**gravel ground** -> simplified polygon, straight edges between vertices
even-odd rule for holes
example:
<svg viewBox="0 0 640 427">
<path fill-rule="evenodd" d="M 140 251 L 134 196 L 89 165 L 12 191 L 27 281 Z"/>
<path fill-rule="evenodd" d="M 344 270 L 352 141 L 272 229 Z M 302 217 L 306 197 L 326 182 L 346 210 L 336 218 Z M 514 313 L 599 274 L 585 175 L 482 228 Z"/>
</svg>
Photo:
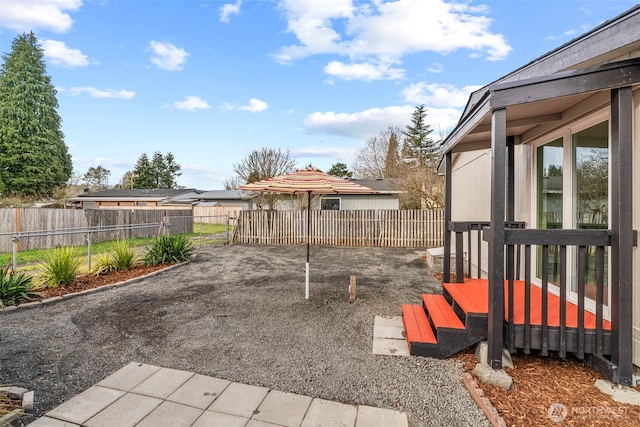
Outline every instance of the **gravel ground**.
<svg viewBox="0 0 640 427">
<path fill-rule="evenodd" d="M 31 309 L 17 310 L 0 314 L 0 382 L 36 390 L 36 417 L 41 415 L 132 361 L 192 371 L 202 374 L 337 401 L 396 409 L 407 413 L 410 426 L 483 426 L 489 424 L 463 387 L 460 362 L 417 357 L 376 356 L 371 353 L 374 315 L 401 315 L 401 303 L 418 303 L 421 292 L 439 291 L 440 286 L 420 257 L 425 251 L 405 249 L 311 247 L 311 300 L 304 300 L 304 246 L 268 246 L 232 245 L 201 247 L 196 262 L 129 285 Z M 358 300 L 348 303 L 348 284 L 350 275 L 357 275 Z"/>
</svg>

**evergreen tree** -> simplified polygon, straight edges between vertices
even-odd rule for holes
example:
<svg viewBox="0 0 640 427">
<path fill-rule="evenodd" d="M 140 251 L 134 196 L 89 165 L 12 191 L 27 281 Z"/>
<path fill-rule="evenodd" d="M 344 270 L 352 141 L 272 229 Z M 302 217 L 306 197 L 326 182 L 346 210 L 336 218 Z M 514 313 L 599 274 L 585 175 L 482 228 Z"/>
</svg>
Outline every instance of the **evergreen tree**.
<svg viewBox="0 0 640 427">
<path fill-rule="evenodd" d="M 151 189 L 155 188 L 156 183 L 152 169 L 151 163 L 146 153 L 143 153 L 138 159 L 134 167 L 133 174 L 133 183 L 132 187 L 136 189 Z"/>
<path fill-rule="evenodd" d="M 344 179 L 352 179 L 353 175 L 353 173 L 352 172 L 348 170 L 347 165 L 344 163 L 338 162 L 331 166 L 327 173 L 334 176 Z"/>
<path fill-rule="evenodd" d="M 386 156 L 385 161 L 385 172 L 384 176 L 387 178 L 396 178 L 400 176 L 401 172 L 401 167 L 399 159 L 399 145 L 397 133 L 394 128 L 389 127 L 389 142 Z"/>
<path fill-rule="evenodd" d="M 180 171 L 181 167 L 175 160 L 173 154 L 169 152 L 165 156 L 157 150 L 150 161 L 147 154 L 143 153 L 138 159 L 133 171 L 133 183 L 132 187 L 138 189 L 168 189 L 177 188 L 176 178 L 181 175 Z"/>
<path fill-rule="evenodd" d="M 35 197 L 53 194 L 54 189 L 65 185 L 72 172 L 72 164 L 61 128 L 61 119 L 57 112 L 58 104 L 56 97 L 56 91 L 47 73 L 42 50 L 32 32 L 17 37 L 13 40 L 10 53 L 2 56 L 4 61 L 0 70 L 0 180 L 4 185 L 6 193 Z"/>
<path fill-rule="evenodd" d="M 100 190 L 108 188 L 108 180 L 111 172 L 101 166 L 96 167 L 90 167 L 87 171 L 83 176 L 84 183 L 92 190 Z"/>
<path fill-rule="evenodd" d="M 437 161 L 438 152 L 438 148 L 435 143 L 429 136 L 432 131 L 429 125 L 424 122 L 427 115 L 427 111 L 425 105 L 421 105 L 416 107 L 412 114 L 411 123 L 405 127 L 406 130 L 402 132 L 405 138 L 403 146 L 402 155 L 405 160 L 416 165 L 416 166 L 434 168 Z"/>
</svg>

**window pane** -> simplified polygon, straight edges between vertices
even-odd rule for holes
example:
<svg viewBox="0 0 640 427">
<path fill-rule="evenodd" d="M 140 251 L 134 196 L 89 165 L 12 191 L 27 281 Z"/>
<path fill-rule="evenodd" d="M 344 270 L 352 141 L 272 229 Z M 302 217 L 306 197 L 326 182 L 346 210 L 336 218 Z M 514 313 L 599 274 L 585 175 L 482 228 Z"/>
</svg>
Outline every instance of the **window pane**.
<svg viewBox="0 0 640 427">
<path fill-rule="evenodd" d="M 537 216 L 539 229 L 562 229 L 563 197 L 563 173 L 562 169 L 563 151 L 563 140 L 560 138 L 537 148 Z M 550 283 L 559 284 L 559 251 L 557 246 L 549 246 L 549 258 L 547 264 Z M 537 277 L 542 278 L 542 249 L 539 245 L 537 251 Z"/>
<path fill-rule="evenodd" d="M 606 121 L 573 135 L 575 185 L 574 196 L 575 203 L 574 208 L 574 227 L 580 229 L 608 229 L 608 193 L 609 181 L 608 121 Z M 586 294 L 590 299 L 595 299 L 595 248 L 590 246 L 587 250 Z M 608 250 L 605 249 L 605 278 L 608 277 Z M 604 303 L 608 304 L 608 295 L 607 280 L 605 280 Z M 575 292 L 577 281 L 573 280 L 572 287 Z"/>
<path fill-rule="evenodd" d="M 321 210 L 340 210 L 340 199 L 338 198 L 325 198 L 321 199 Z"/>
</svg>

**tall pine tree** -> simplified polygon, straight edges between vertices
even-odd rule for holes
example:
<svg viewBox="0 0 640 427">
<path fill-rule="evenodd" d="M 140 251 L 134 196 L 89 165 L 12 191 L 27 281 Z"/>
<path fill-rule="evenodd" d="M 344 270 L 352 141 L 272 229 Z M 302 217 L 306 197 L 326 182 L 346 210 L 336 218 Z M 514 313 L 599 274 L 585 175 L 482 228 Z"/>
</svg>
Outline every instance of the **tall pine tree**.
<svg viewBox="0 0 640 427">
<path fill-rule="evenodd" d="M 426 167 L 433 168 L 437 162 L 438 148 L 435 143 L 430 137 L 432 130 L 425 120 L 427 113 L 425 105 L 421 105 L 416 107 L 412 114 L 411 123 L 405 127 L 406 130 L 402 132 L 404 136 L 404 143 L 402 153 L 404 159 L 415 164 L 420 167 Z"/>
<path fill-rule="evenodd" d="M 176 163 L 173 154 L 169 152 L 165 155 L 158 151 L 156 151 L 151 159 L 151 161 L 145 152 L 139 157 L 132 173 L 133 184 L 132 187 L 138 189 L 169 189 L 178 188 L 176 178 L 181 175 L 181 168 L 180 164 Z"/>
<path fill-rule="evenodd" d="M 57 112 L 58 104 L 55 89 L 47 73 L 42 50 L 33 32 L 16 37 L 13 41 L 10 52 L 2 57 L 4 61 L 0 70 L 0 181 L 4 186 L 4 191 L 8 194 L 36 197 L 53 195 L 54 189 L 64 186 L 72 173 L 72 164 L 61 128 L 61 119 Z"/>
</svg>

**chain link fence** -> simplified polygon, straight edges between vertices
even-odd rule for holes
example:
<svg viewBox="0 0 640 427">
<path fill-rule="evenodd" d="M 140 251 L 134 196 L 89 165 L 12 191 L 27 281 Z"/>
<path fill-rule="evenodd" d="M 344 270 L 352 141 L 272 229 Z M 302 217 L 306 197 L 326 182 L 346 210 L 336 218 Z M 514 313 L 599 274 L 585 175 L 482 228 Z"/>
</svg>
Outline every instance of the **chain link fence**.
<svg viewBox="0 0 640 427">
<path fill-rule="evenodd" d="M 209 244 L 224 244 L 229 243 L 236 219 L 229 215 L 221 216 L 163 215 L 156 221 L 138 223 L 134 221 L 123 221 L 122 214 L 115 210 L 105 215 L 101 213 L 100 220 L 87 214 L 87 226 L 36 230 L 21 230 L 17 232 L 0 232 L 0 267 L 9 266 L 15 271 L 30 271 L 37 270 L 37 265 L 43 262 L 52 249 L 59 247 L 70 247 L 77 248 L 78 255 L 84 258 L 82 270 L 91 271 L 92 261 L 100 254 L 108 253 L 114 249 L 116 243 L 124 240 L 141 256 L 159 235 L 185 234 L 196 247 Z M 108 218 L 109 215 L 116 216 L 120 214 L 121 218 Z M 110 222 L 116 222 L 116 225 L 102 225 Z"/>
</svg>

